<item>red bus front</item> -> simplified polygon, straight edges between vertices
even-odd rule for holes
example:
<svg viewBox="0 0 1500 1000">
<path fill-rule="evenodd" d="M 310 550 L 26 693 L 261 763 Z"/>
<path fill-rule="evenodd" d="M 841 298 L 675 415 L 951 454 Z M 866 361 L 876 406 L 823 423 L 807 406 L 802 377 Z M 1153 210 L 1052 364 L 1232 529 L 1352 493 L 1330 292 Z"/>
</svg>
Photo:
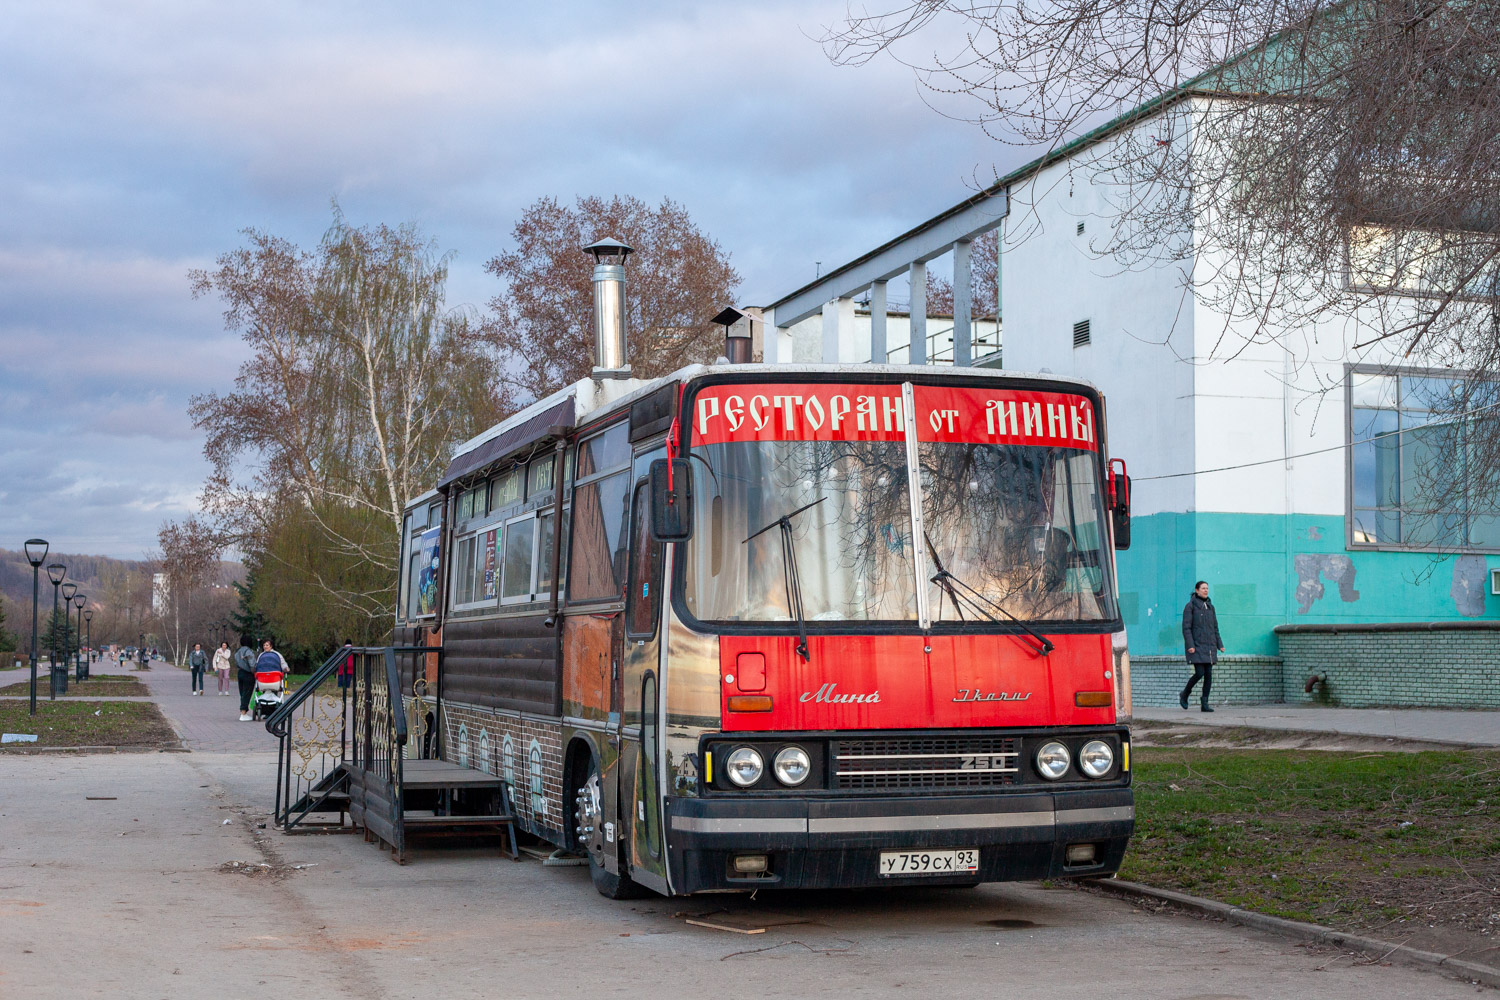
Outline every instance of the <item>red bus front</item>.
<svg viewBox="0 0 1500 1000">
<path fill-rule="evenodd" d="M 1118 869 L 1134 822 L 1127 729 L 1116 723 L 1110 634 L 1120 628 L 1114 585 L 1101 399 L 1086 385 L 1056 380 L 867 369 L 769 378 L 765 369 L 717 374 L 689 382 L 681 400 L 677 471 L 690 477 L 691 536 L 671 547 L 667 647 L 662 658 L 665 702 L 663 823 L 672 891 L 994 881 L 1108 873 Z"/>
</svg>

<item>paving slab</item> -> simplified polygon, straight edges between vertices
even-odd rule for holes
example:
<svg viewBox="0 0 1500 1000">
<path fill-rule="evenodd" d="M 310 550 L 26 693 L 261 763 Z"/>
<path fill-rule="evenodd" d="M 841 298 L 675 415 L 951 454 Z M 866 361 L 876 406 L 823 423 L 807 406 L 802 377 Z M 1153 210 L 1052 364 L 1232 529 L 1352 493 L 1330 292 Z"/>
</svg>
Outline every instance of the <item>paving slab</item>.
<svg viewBox="0 0 1500 1000">
<path fill-rule="evenodd" d="M 1191 708 L 1186 711 L 1176 708 L 1137 708 L 1133 714 L 1137 719 L 1217 726 L 1246 726 L 1256 728 L 1363 735 L 1408 740 L 1420 740 L 1500 747 L 1500 710 L 1372 709 L 1306 707 L 1282 705 L 1260 706 L 1214 706 L 1215 712 L 1202 713 L 1195 702 L 1190 701 Z"/>
<path fill-rule="evenodd" d="M 1262 931 L 1168 913 L 1146 913 L 1124 901 L 1064 888 L 1017 884 L 962 889 L 909 889 L 608 902 L 592 890 L 586 869 L 506 861 L 493 846 L 417 851 L 405 867 L 356 835 L 287 836 L 257 828 L 270 806 L 274 757 L 263 752 L 0 757 L 0 920 L 0 997 L 233 998 L 279 994 L 372 1000 L 495 995 L 522 997 L 904 997 L 1189 1000 L 1367 1000 L 1472 998 L 1477 988 L 1439 973 L 1370 961 L 1367 955 L 1298 944 Z M 767 927 L 754 936 L 688 925 L 687 918 Z"/>
</svg>

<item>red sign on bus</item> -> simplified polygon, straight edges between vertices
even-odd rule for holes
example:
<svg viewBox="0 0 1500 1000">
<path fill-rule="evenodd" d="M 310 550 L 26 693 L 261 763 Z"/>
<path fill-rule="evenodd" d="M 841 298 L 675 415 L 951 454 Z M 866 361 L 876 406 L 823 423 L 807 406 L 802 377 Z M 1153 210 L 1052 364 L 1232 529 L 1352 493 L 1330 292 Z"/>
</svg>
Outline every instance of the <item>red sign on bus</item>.
<svg viewBox="0 0 1500 1000">
<path fill-rule="evenodd" d="M 708 386 L 697 393 L 692 404 L 691 445 L 765 441 L 897 441 L 905 439 L 906 405 L 901 386 L 824 383 L 781 384 L 753 383 Z M 1035 445 L 1097 450 L 1097 432 L 1093 404 L 1087 397 L 1072 393 L 924 385 L 913 385 L 915 435 L 918 441 Z"/>
</svg>

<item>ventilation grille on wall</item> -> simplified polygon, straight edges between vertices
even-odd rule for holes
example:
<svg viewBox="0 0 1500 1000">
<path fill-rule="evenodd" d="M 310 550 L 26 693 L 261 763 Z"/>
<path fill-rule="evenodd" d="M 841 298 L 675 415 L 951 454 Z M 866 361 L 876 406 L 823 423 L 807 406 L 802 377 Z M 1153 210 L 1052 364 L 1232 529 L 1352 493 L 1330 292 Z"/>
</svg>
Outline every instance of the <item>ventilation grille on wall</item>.
<svg viewBox="0 0 1500 1000">
<path fill-rule="evenodd" d="M 1076 322 L 1073 326 L 1073 345 L 1075 348 L 1088 345 L 1091 341 L 1090 321 L 1086 319 Z"/>
</svg>

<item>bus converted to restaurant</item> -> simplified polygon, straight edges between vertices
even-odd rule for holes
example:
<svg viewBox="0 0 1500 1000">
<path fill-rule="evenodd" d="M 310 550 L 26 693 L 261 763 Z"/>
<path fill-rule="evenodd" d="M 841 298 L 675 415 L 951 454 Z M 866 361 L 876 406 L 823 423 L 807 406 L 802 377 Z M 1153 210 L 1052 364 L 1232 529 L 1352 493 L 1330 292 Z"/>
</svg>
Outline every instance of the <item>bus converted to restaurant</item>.
<svg viewBox="0 0 1500 1000">
<path fill-rule="evenodd" d="M 750 363 L 749 339 L 730 336 L 724 364 L 691 366 L 654 381 L 631 379 L 624 358 L 624 260 L 630 248 L 609 240 L 594 246 L 598 351 L 595 375 L 537 402 L 461 447 L 439 483 L 405 512 L 396 644 L 442 648 L 437 742 L 444 760 L 504 778 L 519 827 L 589 859 L 594 885 L 607 896 L 734 889 L 946 884 L 1113 873 L 1134 827 L 1128 731 L 1117 719 L 1111 633 L 1120 630 L 1113 549 L 1129 545 L 1129 482 L 1122 462 L 1108 459 L 1104 399 L 1086 382 L 975 369 L 866 365 L 767 366 Z"/>
</svg>

